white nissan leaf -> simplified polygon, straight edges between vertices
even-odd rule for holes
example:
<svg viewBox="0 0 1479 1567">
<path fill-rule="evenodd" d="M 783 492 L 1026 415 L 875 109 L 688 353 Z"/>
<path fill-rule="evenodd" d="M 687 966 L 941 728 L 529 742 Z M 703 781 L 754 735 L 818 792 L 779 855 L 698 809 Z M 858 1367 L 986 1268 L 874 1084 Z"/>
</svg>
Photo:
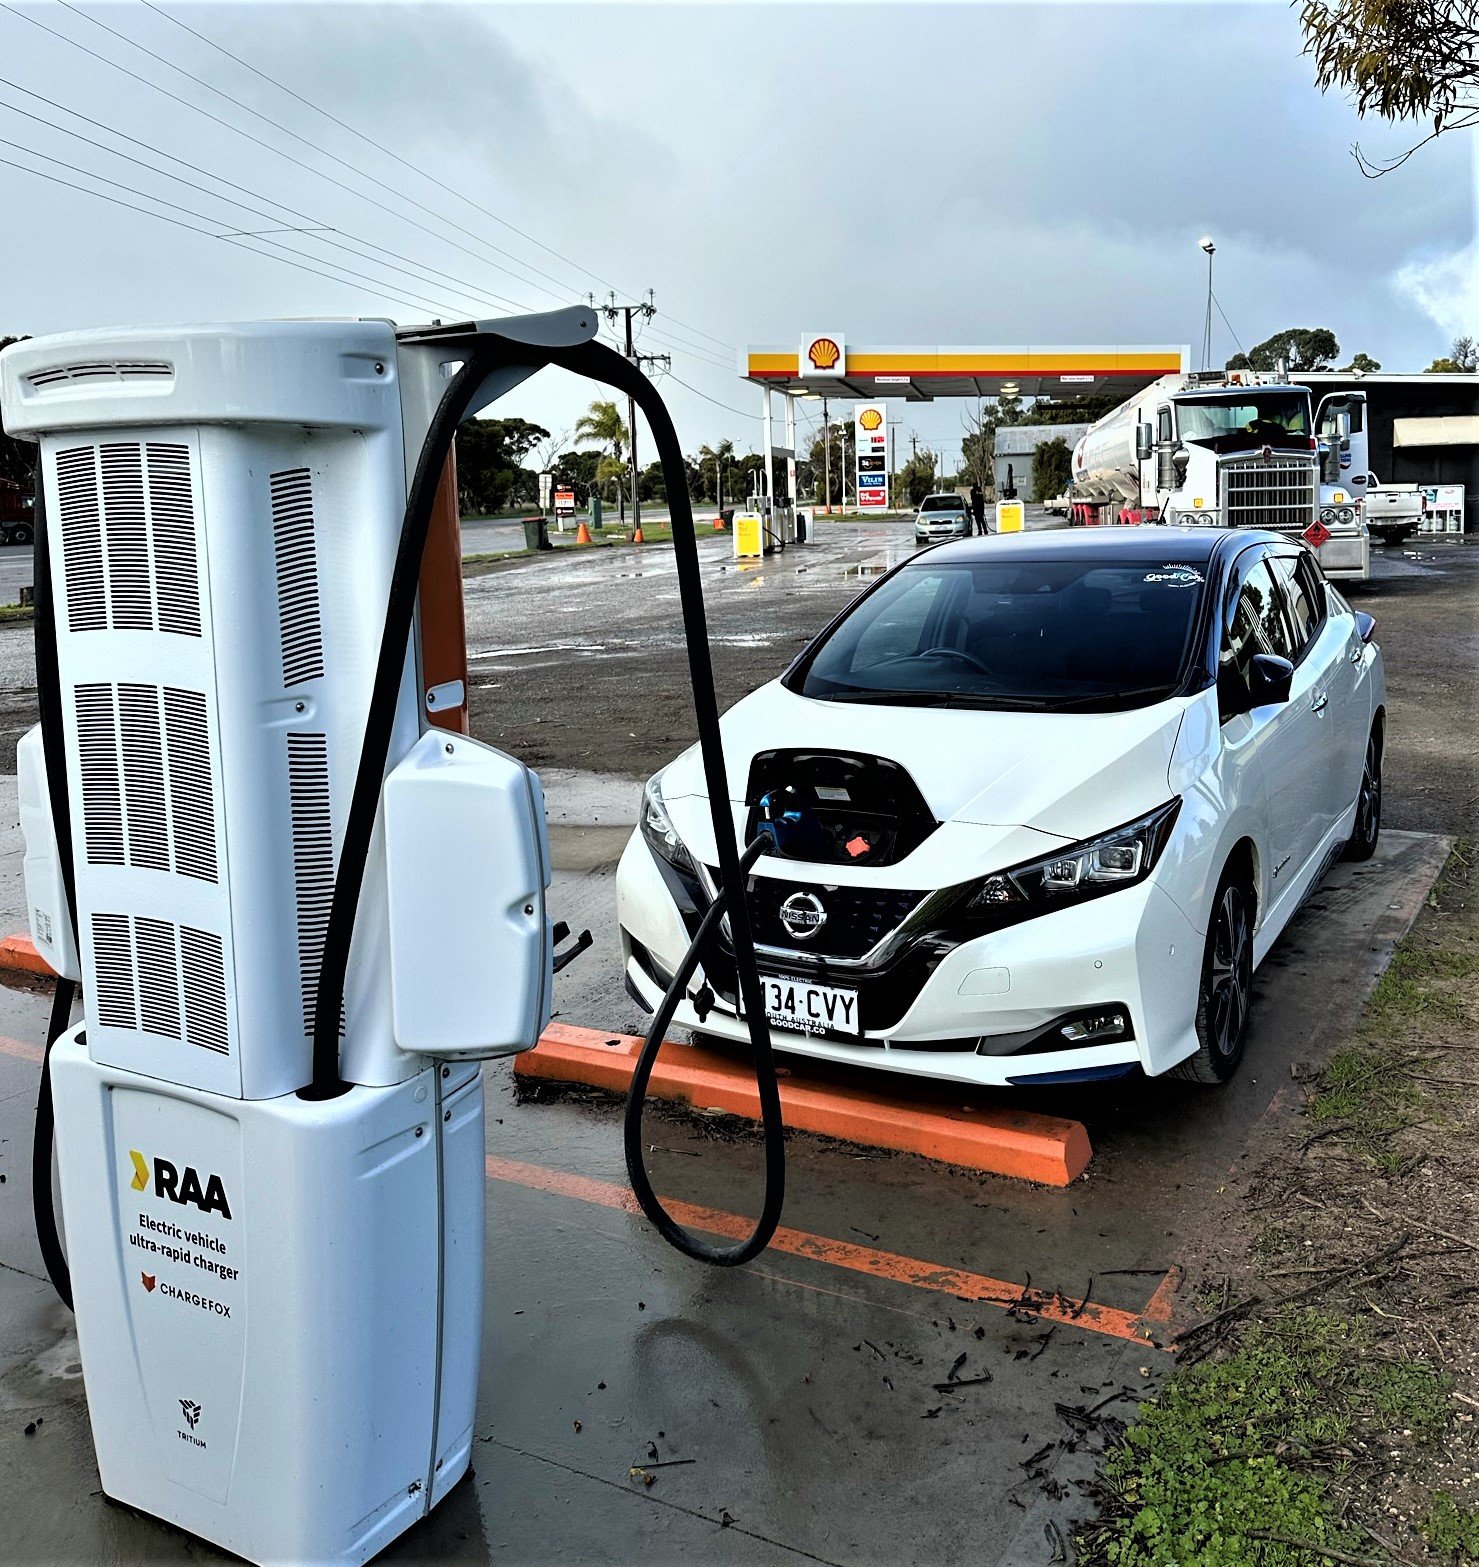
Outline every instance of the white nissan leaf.
<svg viewBox="0 0 1479 1567">
<path fill-rule="evenodd" d="M 1370 616 L 1349 607 L 1299 541 L 1264 531 L 1146 528 L 969 539 L 919 554 L 860 595 L 777 679 L 744 698 L 722 720 L 731 812 L 741 843 L 767 839 L 749 878 L 749 913 L 775 1045 L 799 1054 L 974 1084 L 1055 1084 L 1171 1072 L 1209 1084 L 1228 1080 L 1244 1055 L 1252 973 L 1336 856 L 1370 857 L 1379 835 L 1386 682 Z M 650 1012 L 661 999 L 717 886 L 715 845 L 696 747 L 654 776 L 618 872 L 619 913 L 628 992 Z M 745 1041 L 728 926 L 721 924 L 675 1016 L 692 1031 Z"/>
</svg>

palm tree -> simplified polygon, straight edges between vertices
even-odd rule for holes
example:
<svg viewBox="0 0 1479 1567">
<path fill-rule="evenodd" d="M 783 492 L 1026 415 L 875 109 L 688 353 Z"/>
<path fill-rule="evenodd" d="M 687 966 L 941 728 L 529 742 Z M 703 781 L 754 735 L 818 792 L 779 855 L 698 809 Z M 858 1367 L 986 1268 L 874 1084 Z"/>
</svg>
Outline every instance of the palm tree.
<svg viewBox="0 0 1479 1567">
<path fill-rule="evenodd" d="M 698 459 L 701 473 L 706 465 L 712 463 L 715 480 L 715 500 L 722 511 L 723 489 L 723 476 L 725 469 L 732 464 L 734 455 L 733 441 L 726 438 L 718 442 L 716 446 L 703 445 L 699 450 Z"/>
<path fill-rule="evenodd" d="M 629 439 L 629 432 L 615 402 L 596 400 L 577 422 L 574 431 L 574 438 L 577 443 L 594 444 L 609 450 L 616 464 L 621 464 L 623 451 Z M 618 476 L 617 489 L 621 516 L 624 521 L 625 495 Z"/>
</svg>

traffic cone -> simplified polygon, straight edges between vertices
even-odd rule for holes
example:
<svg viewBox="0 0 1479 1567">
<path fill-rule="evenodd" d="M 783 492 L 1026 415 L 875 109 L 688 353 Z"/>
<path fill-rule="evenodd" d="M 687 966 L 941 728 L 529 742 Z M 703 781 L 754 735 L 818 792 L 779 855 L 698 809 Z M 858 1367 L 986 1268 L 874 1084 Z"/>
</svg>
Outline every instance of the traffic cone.
<svg viewBox="0 0 1479 1567">
<path fill-rule="evenodd" d="M 576 545 L 590 545 L 592 541 L 588 527 L 585 520 L 581 520 L 578 526 L 577 532 L 575 540 Z"/>
<path fill-rule="evenodd" d="M 640 545 L 644 543 L 643 531 L 639 523 L 635 528 L 632 537 L 632 543 L 635 545 Z"/>
</svg>

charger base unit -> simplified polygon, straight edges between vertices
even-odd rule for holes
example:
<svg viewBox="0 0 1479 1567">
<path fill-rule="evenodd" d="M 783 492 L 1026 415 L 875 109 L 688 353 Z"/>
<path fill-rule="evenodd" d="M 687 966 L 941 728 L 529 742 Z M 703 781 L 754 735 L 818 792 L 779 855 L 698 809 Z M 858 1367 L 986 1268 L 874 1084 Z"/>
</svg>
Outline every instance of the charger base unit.
<svg viewBox="0 0 1479 1567">
<path fill-rule="evenodd" d="M 353 1087 L 335 1099 L 245 1101 L 149 1078 L 91 1060 L 78 1028 L 58 1041 L 51 1054 L 61 1188 L 85 1385 L 103 1491 L 256 1563 L 357 1564 L 368 1560 L 438 1503 L 469 1466 L 481 1335 L 485 1171 L 481 1076 L 475 1065 L 430 1066 L 393 1087 Z"/>
</svg>

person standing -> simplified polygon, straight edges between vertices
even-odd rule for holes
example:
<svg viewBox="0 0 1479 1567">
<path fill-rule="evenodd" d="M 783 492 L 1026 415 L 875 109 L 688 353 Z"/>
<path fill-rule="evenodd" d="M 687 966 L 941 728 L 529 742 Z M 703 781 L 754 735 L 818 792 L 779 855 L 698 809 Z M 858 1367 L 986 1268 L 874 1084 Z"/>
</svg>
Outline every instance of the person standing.
<svg viewBox="0 0 1479 1567">
<path fill-rule="evenodd" d="M 985 520 L 985 502 L 984 493 L 978 481 L 974 481 L 970 491 L 970 505 L 976 533 L 984 535 L 987 531 Z"/>
</svg>

